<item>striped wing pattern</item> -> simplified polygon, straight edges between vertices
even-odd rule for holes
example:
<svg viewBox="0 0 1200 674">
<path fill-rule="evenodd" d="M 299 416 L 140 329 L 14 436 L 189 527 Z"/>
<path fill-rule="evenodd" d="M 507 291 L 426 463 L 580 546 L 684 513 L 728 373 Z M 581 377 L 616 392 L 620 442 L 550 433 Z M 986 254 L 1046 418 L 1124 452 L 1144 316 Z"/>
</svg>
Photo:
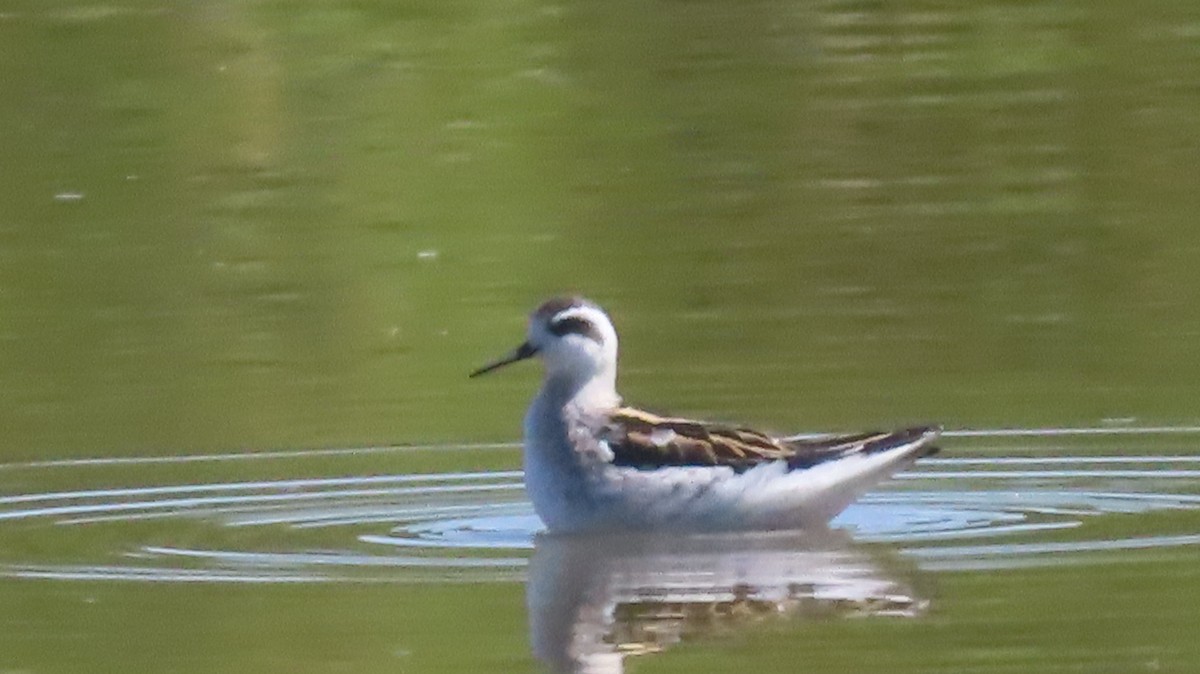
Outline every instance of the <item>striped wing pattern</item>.
<svg viewBox="0 0 1200 674">
<path fill-rule="evenodd" d="M 786 460 L 791 469 L 801 469 L 853 454 L 881 451 L 916 440 L 932 429 L 928 427 L 917 427 L 891 432 L 875 432 L 807 439 L 776 439 L 756 430 L 661 416 L 625 406 L 611 412 L 601 435 L 613 453 L 615 465 L 647 469 L 671 466 L 728 466 L 740 472 L 767 461 Z"/>
</svg>

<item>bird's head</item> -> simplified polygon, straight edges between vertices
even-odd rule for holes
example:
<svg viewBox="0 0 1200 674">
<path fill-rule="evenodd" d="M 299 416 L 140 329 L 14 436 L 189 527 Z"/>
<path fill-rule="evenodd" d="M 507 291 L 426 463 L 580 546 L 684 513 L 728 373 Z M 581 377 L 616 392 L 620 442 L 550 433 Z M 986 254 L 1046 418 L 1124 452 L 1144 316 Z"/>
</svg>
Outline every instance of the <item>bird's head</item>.
<svg viewBox="0 0 1200 674">
<path fill-rule="evenodd" d="M 581 297 L 560 297 L 546 301 L 533 312 L 529 320 L 526 341 L 509 354 L 471 373 L 472 378 L 515 362 L 536 356 L 543 361 L 548 378 L 562 378 L 583 383 L 600 376 L 609 376 L 615 379 L 617 352 L 617 335 L 611 320 L 599 306 Z"/>
</svg>

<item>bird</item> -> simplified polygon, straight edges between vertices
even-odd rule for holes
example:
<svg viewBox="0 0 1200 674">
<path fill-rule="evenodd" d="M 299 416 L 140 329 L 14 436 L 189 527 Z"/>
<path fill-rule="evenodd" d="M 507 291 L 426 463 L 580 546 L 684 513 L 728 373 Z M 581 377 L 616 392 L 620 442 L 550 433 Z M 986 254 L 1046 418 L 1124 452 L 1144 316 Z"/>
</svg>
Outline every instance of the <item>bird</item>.
<svg viewBox="0 0 1200 674">
<path fill-rule="evenodd" d="M 530 315 L 525 341 L 510 353 L 470 373 L 472 379 L 523 360 L 540 358 L 545 374 L 523 420 L 523 461 L 525 488 L 534 510 L 551 534 L 618 531 L 709 532 L 821 529 L 869 488 L 936 451 L 940 425 L 913 426 L 897 430 L 836 435 L 776 437 L 751 428 L 660 415 L 625 405 L 616 388 L 618 336 L 610 316 L 597 304 L 578 295 L 547 299 Z"/>
</svg>

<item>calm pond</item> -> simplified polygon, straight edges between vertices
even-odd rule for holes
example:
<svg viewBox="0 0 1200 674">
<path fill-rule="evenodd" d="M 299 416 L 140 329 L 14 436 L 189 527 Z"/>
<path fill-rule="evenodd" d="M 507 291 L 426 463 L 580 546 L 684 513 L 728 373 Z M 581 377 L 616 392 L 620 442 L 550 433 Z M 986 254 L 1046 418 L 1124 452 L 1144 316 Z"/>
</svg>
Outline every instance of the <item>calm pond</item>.
<svg viewBox="0 0 1200 674">
<path fill-rule="evenodd" d="M 532 2 L 329 0 L 0 0 L 0 593 L 0 674 L 68 672 L 1076 672 L 1200 672 L 1200 411 L 1200 5 L 1188 0 L 1104 1 Z M 470 382 L 467 373 L 520 341 L 527 313 L 547 296 L 580 291 L 607 307 L 621 332 L 621 391 L 633 405 L 787 432 L 843 431 L 911 423 L 944 423 L 943 452 L 869 494 L 822 532 L 732 536 L 575 539 L 545 536 L 521 489 L 519 422 L 539 376 L 532 364 Z"/>
</svg>

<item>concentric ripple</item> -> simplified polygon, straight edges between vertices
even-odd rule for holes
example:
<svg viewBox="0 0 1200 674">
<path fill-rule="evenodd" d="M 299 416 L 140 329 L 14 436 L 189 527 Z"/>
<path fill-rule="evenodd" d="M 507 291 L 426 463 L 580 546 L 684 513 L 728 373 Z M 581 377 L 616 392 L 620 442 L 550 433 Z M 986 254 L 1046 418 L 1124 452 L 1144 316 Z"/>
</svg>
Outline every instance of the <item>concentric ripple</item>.
<svg viewBox="0 0 1200 674">
<path fill-rule="evenodd" d="M 541 526 L 523 495 L 520 471 L 499 471 L 206 481 L 188 484 L 154 479 L 165 460 L 122 460 L 121 485 L 78 489 L 40 489 L 0 496 L 0 575 L 23 577 L 186 582 L 401 582 L 522 578 Z M 974 455 L 931 459 L 859 501 L 833 522 L 858 541 L 889 543 L 927 569 L 997 568 L 1088 560 L 1090 553 L 1200 545 L 1200 516 L 1186 515 L 1200 508 L 1200 457 L 1191 455 L 1097 456 L 1081 453 L 1003 458 Z M 1 484 L 97 484 L 95 471 L 112 463 L 60 461 L 0 467 Z M 308 474 L 296 462 L 319 457 L 328 474 L 346 474 L 337 466 L 342 457 L 362 458 L 362 452 L 326 450 L 237 458 L 258 464 L 252 474 Z M 1155 513 L 1173 514 L 1161 532 L 1145 526 L 1144 518 Z M 234 455 L 180 458 L 186 462 L 225 461 Z M 1143 518 L 1134 526 L 1122 526 L 1122 515 Z M 1011 448 L 1008 455 L 1031 452 L 1024 445 Z"/>
</svg>

